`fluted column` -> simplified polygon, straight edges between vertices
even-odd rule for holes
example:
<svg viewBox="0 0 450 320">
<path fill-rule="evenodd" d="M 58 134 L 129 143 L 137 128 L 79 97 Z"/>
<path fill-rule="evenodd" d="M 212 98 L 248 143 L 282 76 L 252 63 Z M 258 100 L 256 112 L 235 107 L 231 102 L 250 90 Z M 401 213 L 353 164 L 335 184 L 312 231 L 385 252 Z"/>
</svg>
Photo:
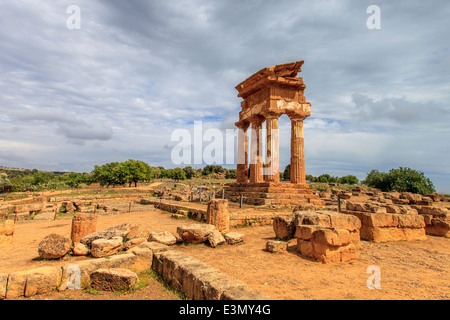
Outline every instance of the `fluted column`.
<svg viewBox="0 0 450 320">
<path fill-rule="evenodd" d="M 251 144 L 250 163 L 250 183 L 259 183 L 264 182 L 262 168 L 262 163 L 260 143 L 260 136 L 262 125 L 263 120 L 255 120 L 252 124 Z"/>
<path fill-rule="evenodd" d="M 266 132 L 267 130 L 266 139 L 266 165 L 264 169 L 264 180 L 267 182 L 280 182 L 279 167 L 279 139 L 278 116 L 269 116 L 266 120 Z"/>
<path fill-rule="evenodd" d="M 290 171 L 290 179 L 291 183 L 296 184 L 305 184 L 306 182 L 305 166 L 304 155 L 304 143 L 303 126 L 303 122 L 304 118 L 291 118 L 291 148 Z"/>
<path fill-rule="evenodd" d="M 247 131 L 249 124 L 243 124 L 238 126 L 239 130 L 238 135 L 238 139 L 237 162 L 237 183 L 248 183 L 248 138 Z"/>
</svg>

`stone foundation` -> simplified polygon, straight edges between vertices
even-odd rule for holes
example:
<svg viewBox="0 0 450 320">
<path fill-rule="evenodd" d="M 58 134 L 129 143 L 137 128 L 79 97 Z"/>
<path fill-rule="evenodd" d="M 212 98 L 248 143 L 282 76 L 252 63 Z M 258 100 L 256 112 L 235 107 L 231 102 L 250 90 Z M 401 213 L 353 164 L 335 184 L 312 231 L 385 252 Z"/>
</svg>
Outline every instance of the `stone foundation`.
<svg viewBox="0 0 450 320">
<path fill-rule="evenodd" d="M 284 207 L 294 207 L 301 203 L 305 203 L 309 201 L 314 204 L 320 207 L 324 205 L 324 201 L 319 198 L 313 191 L 309 189 L 309 185 L 304 184 L 278 183 L 269 182 L 265 183 L 233 183 L 225 185 L 225 196 L 228 200 L 239 203 L 241 194 L 243 197 L 243 202 L 247 204 Z"/>
</svg>

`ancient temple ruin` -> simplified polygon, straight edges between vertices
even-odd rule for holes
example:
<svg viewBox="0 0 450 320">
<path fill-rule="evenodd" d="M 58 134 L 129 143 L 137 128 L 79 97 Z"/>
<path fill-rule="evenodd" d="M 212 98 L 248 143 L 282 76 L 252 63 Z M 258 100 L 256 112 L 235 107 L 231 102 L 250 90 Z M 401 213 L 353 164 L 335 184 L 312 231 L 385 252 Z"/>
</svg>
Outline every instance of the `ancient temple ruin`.
<svg viewBox="0 0 450 320">
<path fill-rule="evenodd" d="M 290 63 L 264 68 L 236 86 L 238 97 L 245 99 L 241 103 L 242 110 L 239 115 L 239 121 L 235 124 L 239 129 L 238 146 L 237 182 L 229 185 L 227 195 L 230 200 L 235 201 L 242 195 L 245 203 L 268 205 L 293 205 L 307 201 L 320 203 L 319 197 L 310 190 L 305 176 L 303 122 L 311 113 L 311 104 L 306 101 L 304 94 L 305 85 L 302 78 L 296 76 L 301 70 L 304 60 Z M 279 166 L 279 148 L 278 119 L 282 114 L 287 114 L 291 121 L 290 183 L 280 183 Z M 264 121 L 266 125 L 266 150 L 261 150 L 261 132 Z M 248 130 L 252 131 L 249 151 Z M 265 154 L 266 162 L 262 162 Z"/>
</svg>

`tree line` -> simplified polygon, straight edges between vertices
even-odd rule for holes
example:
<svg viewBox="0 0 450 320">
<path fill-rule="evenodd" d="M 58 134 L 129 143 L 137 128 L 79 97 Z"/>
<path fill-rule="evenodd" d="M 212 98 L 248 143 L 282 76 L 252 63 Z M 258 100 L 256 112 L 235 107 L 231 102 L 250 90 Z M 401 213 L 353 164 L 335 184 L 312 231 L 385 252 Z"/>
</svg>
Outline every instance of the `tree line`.
<svg viewBox="0 0 450 320">
<path fill-rule="evenodd" d="M 353 185 L 359 184 L 359 180 L 356 176 L 352 175 L 347 175 L 342 177 L 332 176 L 328 174 L 322 174 L 318 176 L 317 177 L 309 174 L 305 176 L 308 182 L 329 183 L 335 183 Z M 285 170 L 281 173 L 280 171 L 280 178 L 283 180 L 290 180 L 290 164 L 285 167 Z"/>
<path fill-rule="evenodd" d="M 25 191 L 60 190 L 71 188 L 77 188 L 82 184 L 89 185 L 96 182 L 105 187 L 126 185 L 135 187 L 141 182 L 149 182 L 155 179 L 170 179 L 177 181 L 211 176 L 228 179 L 236 179 L 236 169 L 226 169 L 219 165 L 208 165 L 201 169 L 196 169 L 191 166 L 187 166 L 183 168 L 166 169 L 161 166 L 152 166 L 140 160 L 131 159 L 121 162 L 113 162 L 102 165 L 96 165 L 91 173 L 61 172 L 48 172 L 28 169 L 20 170 L 0 168 L 2 174 L 0 188 L 18 192 Z M 401 192 L 410 192 L 422 194 L 435 193 L 435 188 L 431 180 L 425 177 L 424 173 L 410 168 L 401 167 L 397 169 L 392 169 L 388 172 L 381 172 L 377 170 L 370 171 L 365 179 L 361 181 L 354 175 L 348 175 L 340 177 L 324 174 L 318 176 L 306 175 L 306 180 L 311 183 L 335 183 L 352 185 L 361 184 L 386 192 L 395 190 Z M 280 172 L 280 180 L 290 180 L 290 165 L 286 165 L 284 172 Z"/>
</svg>

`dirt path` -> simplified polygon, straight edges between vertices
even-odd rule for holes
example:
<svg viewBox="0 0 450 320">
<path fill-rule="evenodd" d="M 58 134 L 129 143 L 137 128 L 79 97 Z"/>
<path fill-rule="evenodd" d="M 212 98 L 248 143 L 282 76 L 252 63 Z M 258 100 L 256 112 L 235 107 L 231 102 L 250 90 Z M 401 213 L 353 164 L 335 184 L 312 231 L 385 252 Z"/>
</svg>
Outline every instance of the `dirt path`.
<svg viewBox="0 0 450 320">
<path fill-rule="evenodd" d="M 234 277 L 243 281 L 251 288 L 256 289 L 278 299 L 450 299 L 450 239 L 428 236 L 427 240 L 417 241 L 382 243 L 361 242 L 360 257 L 356 262 L 331 265 L 318 263 L 299 257 L 295 250 L 295 241 L 291 241 L 288 252 L 274 254 L 264 251 L 266 241 L 275 237 L 272 226 L 237 228 L 231 230 L 245 234 L 244 244 L 232 246 L 225 245 L 215 248 L 205 245 L 180 245 L 175 248 L 209 264 Z M 48 234 L 52 232 L 70 236 L 71 218 L 63 218 L 55 221 L 36 221 L 17 223 L 14 238 L 14 245 L 10 248 L 0 248 L 0 272 L 9 272 L 34 268 L 46 265 L 53 265 L 84 258 L 65 258 L 67 261 L 44 261 L 38 257 L 37 248 L 40 240 Z M 97 229 L 101 230 L 125 222 L 138 222 L 147 227 L 149 231 L 166 230 L 176 234 L 176 226 L 198 222 L 188 219 L 174 220 L 169 213 L 158 210 L 112 215 L 98 217 Z M 366 282 L 369 276 L 366 272 L 369 265 L 378 265 L 381 271 L 381 289 L 368 290 Z M 53 299 L 90 299 L 90 296 L 60 296 Z M 168 296 L 159 296 L 159 299 L 169 299 Z M 141 298 L 145 298 L 144 290 Z"/>
</svg>

